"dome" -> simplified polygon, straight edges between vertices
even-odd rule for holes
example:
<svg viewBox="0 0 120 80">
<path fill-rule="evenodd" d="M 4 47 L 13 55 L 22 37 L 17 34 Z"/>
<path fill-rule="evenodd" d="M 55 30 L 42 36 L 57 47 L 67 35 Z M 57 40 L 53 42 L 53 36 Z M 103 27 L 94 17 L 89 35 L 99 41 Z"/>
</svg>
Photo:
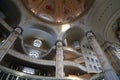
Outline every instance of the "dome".
<svg viewBox="0 0 120 80">
<path fill-rule="evenodd" d="M 26 7 L 35 15 L 40 19 L 42 19 L 44 21 L 55 23 L 62 23 L 69 22 L 74 20 L 78 17 L 82 16 L 86 13 L 84 12 L 87 12 L 94 1 L 95 0 L 56 0 L 58 1 L 54 0 L 25 0 L 22 2 L 24 2 Z"/>
</svg>

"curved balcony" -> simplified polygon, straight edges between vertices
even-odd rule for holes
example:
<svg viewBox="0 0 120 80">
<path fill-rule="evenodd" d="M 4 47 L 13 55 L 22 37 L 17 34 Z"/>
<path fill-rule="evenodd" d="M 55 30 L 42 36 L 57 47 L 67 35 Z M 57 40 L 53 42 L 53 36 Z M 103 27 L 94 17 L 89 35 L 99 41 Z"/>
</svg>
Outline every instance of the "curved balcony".
<svg viewBox="0 0 120 80">
<path fill-rule="evenodd" d="M 39 76 L 27 74 L 17 71 L 9 69 L 0 65 L 0 79 L 3 80 L 54 80 L 57 78 L 53 77 L 49 77 Z M 68 76 L 70 77 L 64 77 L 63 79 L 67 80 L 78 79 L 76 80 L 82 79 L 84 78 L 78 78 L 71 76 L 72 77 Z M 88 79 L 83 79 L 86 80 Z"/>
<path fill-rule="evenodd" d="M 15 49 L 20 52 L 23 53 L 27 54 L 27 55 L 32 57 L 41 58 L 46 57 L 49 53 L 50 55 L 50 52 L 52 49 L 56 41 L 56 33 L 50 28 L 46 26 L 38 24 L 30 24 L 28 25 L 22 26 L 23 32 L 22 34 L 16 42 L 14 46 Z M 18 46 L 19 45 L 21 46 Z"/>
<path fill-rule="evenodd" d="M 26 62 L 29 62 L 33 64 L 43 65 L 54 66 L 56 65 L 55 61 L 51 60 L 47 60 L 37 59 L 33 59 L 28 56 L 24 55 L 25 54 L 20 54 L 20 53 L 14 50 L 9 50 L 9 52 L 8 53 L 12 56 L 18 59 L 22 60 Z M 78 68 L 86 72 L 87 71 L 85 67 L 72 61 L 69 61 L 65 60 L 64 63 L 65 66 L 73 66 Z"/>
</svg>

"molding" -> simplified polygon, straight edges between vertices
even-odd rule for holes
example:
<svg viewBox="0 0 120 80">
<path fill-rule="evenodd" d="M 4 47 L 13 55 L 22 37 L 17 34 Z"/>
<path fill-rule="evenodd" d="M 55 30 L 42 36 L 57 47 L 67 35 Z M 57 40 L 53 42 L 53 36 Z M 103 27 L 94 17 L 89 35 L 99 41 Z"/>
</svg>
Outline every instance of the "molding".
<svg viewBox="0 0 120 80">
<path fill-rule="evenodd" d="M 118 18 L 119 16 L 120 18 L 120 8 L 116 10 L 113 15 L 112 15 L 107 23 L 106 27 L 103 34 L 106 41 L 108 39 L 108 35 L 107 37 L 108 33 L 112 27 L 112 26 Z"/>
<path fill-rule="evenodd" d="M 26 55 L 22 54 L 21 53 L 16 51 L 12 49 L 11 48 L 8 52 L 8 54 L 9 54 L 14 57 L 21 60 L 29 62 L 34 64 L 43 65 L 52 66 L 56 66 L 56 61 L 50 60 L 37 59 L 33 59 Z M 81 65 L 82 64 L 78 64 L 72 61 L 65 60 L 64 62 L 64 66 L 73 66 L 80 69 L 81 70 L 87 72 L 86 67 Z"/>
</svg>

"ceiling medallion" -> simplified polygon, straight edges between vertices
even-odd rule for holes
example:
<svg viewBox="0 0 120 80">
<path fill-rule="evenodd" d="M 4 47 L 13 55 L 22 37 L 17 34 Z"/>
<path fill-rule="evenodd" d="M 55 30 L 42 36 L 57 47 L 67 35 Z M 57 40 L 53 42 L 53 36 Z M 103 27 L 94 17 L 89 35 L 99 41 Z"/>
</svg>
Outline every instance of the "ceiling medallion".
<svg viewBox="0 0 120 80">
<path fill-rule="evenodd" d="M 41 19 L 48 22 L 57 23 L 64 23 L 72 21 L 81 16 L 85 14 L 85 12 L 87 12 L 90 7 L 94 1 L 95 0 L 23 0 L 24 3 L 26 7 L 40 19 Z"/>
</svg>

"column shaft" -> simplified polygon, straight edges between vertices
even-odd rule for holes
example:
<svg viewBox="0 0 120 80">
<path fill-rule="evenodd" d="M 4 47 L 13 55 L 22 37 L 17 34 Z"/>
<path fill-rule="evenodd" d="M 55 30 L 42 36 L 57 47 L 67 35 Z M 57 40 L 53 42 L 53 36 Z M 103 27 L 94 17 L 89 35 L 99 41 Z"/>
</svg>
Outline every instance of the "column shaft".
<svg viewBox="0 0 120 80">
<path fill-rule="evenodd" d="M 87 38 L 89 43 L 93 49 L 96 53 L 100 61 L 101 65 L 102 65 L 105 72 L 104 75 L 105 73 L 105 80 L 119 80 L 115 72 L 113 71 L 111 66 L 104 52 L 103 51 L 95 38 L 94 34 L 92 32 L 88 32 L 87 34 Z M 108 75 L 109 75 L 109 76 L 108 77 Z"/>
<path fill-rule="evenodd" d="M 20 28 L 16 28 L 8 37 L 5 41 L 0 47 L 0 61 L 1 61 L 8 51 L 15 41 L 21 32 L 21 29 Z"/>
<path fill-rule="evenodd" d="M 57 42 L 56 47 L 56 78 L 59 79 L 63 79 L 64 75 L 64 71 L 62 70 L 64 70 L 63 65 L 63 46 L 62 42 Z"/>
</svg>

